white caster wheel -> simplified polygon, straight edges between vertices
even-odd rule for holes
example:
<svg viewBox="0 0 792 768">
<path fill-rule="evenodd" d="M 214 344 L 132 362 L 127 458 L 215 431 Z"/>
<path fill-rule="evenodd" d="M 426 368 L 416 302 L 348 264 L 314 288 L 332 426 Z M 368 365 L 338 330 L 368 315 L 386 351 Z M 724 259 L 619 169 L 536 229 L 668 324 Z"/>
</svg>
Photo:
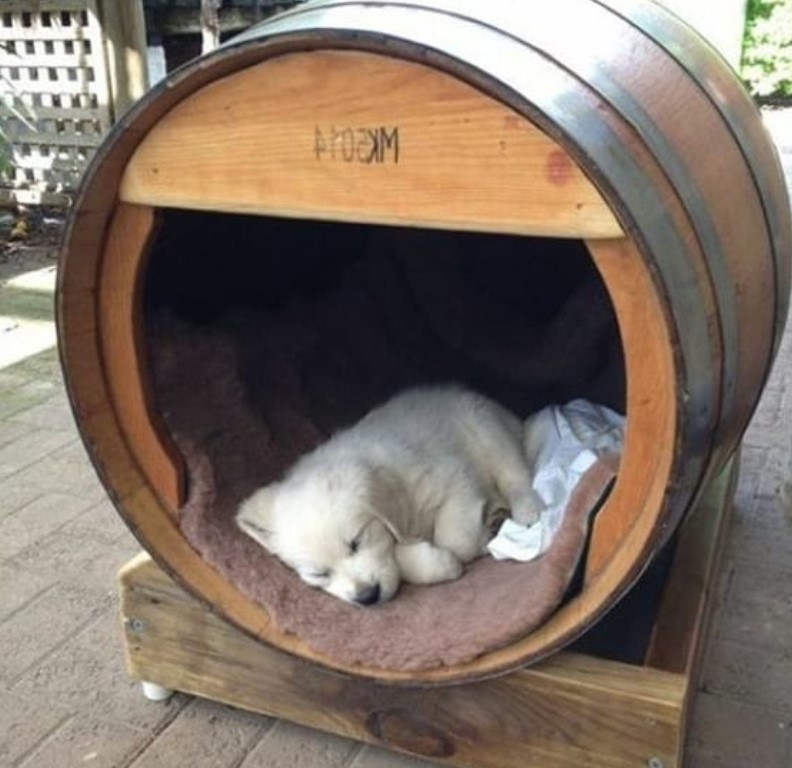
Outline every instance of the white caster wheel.
<svg viewBox="0 0 792 768">
<path fill-rule="evenodd" d="M 174 692 L 173 690 L 151 682 L 143 681 L 141 684 L 143 694 L 146 699 L 157 702 L 164 701 L 171 697 Z"/>
</svg>

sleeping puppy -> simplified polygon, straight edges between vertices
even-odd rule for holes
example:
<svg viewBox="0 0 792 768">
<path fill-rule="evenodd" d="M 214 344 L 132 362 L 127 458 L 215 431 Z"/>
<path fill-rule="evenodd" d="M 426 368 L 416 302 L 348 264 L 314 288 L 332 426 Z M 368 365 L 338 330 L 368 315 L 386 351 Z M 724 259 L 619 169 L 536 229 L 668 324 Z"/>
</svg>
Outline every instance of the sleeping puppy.
<svg viewBox="0 0 792 768">
<path fill-rule="evenodd" d="M 522 424 L 517 417 L 485 397 L 463 389 L 449 386 L 407 390 L 375 409 L 353 427 L 340 432 L 297 462 L 283 479 L 257 491 L 241 505 L 235 517 L 239 528 L 296 571 L 302 580 L 352 604 L 371 605 L 393 598 L 402 580 L 414 584 L 433 584 L 460 577 L 465 564 L 484 554 L 493 519 L 506 512 L 522 524 L 536 523 L 542 504 L 532 487 L 532 474 L 522 450 Z"/>
</svg>

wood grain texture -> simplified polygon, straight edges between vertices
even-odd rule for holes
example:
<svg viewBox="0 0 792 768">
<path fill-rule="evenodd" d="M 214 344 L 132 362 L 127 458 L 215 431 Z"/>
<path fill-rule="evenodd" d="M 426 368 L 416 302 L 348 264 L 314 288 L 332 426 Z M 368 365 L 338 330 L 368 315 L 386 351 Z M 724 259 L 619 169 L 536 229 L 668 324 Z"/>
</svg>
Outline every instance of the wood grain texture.
<svg viewBox="0 0 792 768">
<path fill-rule="evenodd" d="M 453 765 L 487 768 L 582 768 L 593 765 L 620 768 L 645 764 L 650 756 L 659 756 L 669 768 L 674 767 L 681 732 L 686 684 L 684 676 L 567 653 L 559 654 L 537 666 L 491 680 L 444 688 L 395 686 L 344 676 L 258 643 L 212 614 L 182 591 L 144 555 L 132 561 L 121 573 L 121 594 L 128 669 L 132 677 L 375 744 L 426 757 L 442 759 Z"/>
<path fill-rule="evenodd" d="M 605 202 L 568 154 L 542 132 L 513 111 L 458 80 L 422 65 L 361 52 L 322 51 L 283 56 L 251 67 L 206 86 L 177 105 L 149 133 L 130 160 L 121 182 L 120 199 L 146 205 L 314 218 L 506 232 L 565 237 L 618 237 L 622 230 Z"/>
<path fill-rule="evenodd" d="M 184 467 L 179 453 L 153 408 L 143 338 L 141 283 L 149 240 L 154 230 L 154 210 L 147 207 L 120 204 L 116 210 L 109 227 L 101 268 L 98 297 L 100 334 L 104 370 L 113 407 L 126 440 L 145 477 L 173 515 L 183 503 L 185 491 Z"/>
<path fill-rule="evenodd" d="M 739 473 L 740 457 L 738 451 L 711 484 L 708 491 L 699 502 L 697 513 L 690 516 L 681 527 L 670 576 L 666 585 L 646 660 L 647 666 L 695 678 L 698 655 L 694 650 L 703 646 L 703 635 L 712 599 L 711 590 L 714 584 L 715 572 L 721 555 Z"/>
<path fill-rule="evenodd" d="M 676 432 L 676 377 L 672 341 L 663 308 L 644 260 L 632 241 L 624 239 L 611 241 L 589 241 L 587 245 L 608 289 L 617 317 L 625 355 L 627 382 L 627 424 L 621 464 L 616 484 L 608 500 L 595 518 L 586 565 L 586 578 L 588 585 L 597 579 L 608 581 L 614 577 L 616 552 L 622 549 L 622 557 L 635 561 L 653 534 L 663 502 L 663 496 L 670 481 Z"/>
<path fill-rule="evenodd" d="M 492 768 L 582 768 L 594 765 L 612 768 L 646 765 L 650 757 L 659 758 L 667 768 L 681 765 L 689 700 L 695 686 L 695 665 L 703 640 L 701 628 L 709 607 L 714 569 L 734 493 L 738 464 L 737 458 L 707 489 L 680 532 L 678 547 L 655 626 L 652 646 L 645 665 L 638 666 L 565 652 L 501 677 L 442 688 L 396 685 L 339 674 L 255 641 L 227 623 L 186 594 L 143 553 L 134 558 L 118 573 L 128 673 L 135 678 L 415 755 L 443 760 L 452 765 Z M 689 579 L 693 568 L 701 577 Z M 677 611 L 680 597 L 685 607 Z"/>
<path fill-rule="evenodd" d="M 146 27 L 142 0 L 98 0 L 97 8 L 104 32 L 109 84 L 112 97 L 112 107 L 115 121 L 138 99 L 144 95 L 149 86 L 146 53 Z"/>
<path fill-rule="evenodd" d="M 308 28 L 297 41 L 262 30 L 260 41 L 225 50 L 180 72 L 136 106 L 101 154 L 76 202 L 65 246 L 58 305 L 61 346 L 71 398 L 96 466 L 128 524 L 177 580 L 247 631 L 293 654 L 322 662 L 297 638 L 282 634 L 265 613 L 217 575 L 186 543 L 156 478 L 142 464 L 156 462 L 157 448 L 132 435 L 134 413 L 144 413 L 145 377 L 125 383 L 124 372 L 136 370 L 133 307 L 112 300 L 113 270 L 134 281 L 135 259 L 143 255 L 145 226 L 113 219 L 120 184 L 121 211 L 175 205 L 192 208 L 584 238 L 610 292 L 617 314 L 627 359 L 628 409 L 627 441 L 621 476 L 595 523 L 583 594 L 567 603 L 537 632 L 460 668 L 434 670 L 420 678 L 425 686 L 488 676 L 552 651 L 598 618 L 675 529 L 742 426 L 723 423 L 730 412 L 746 415 L 761 383 L 760 366 L 769 359 L 761 340 L 770 341 L 771 300 L 756 308 L 772 290 L 769 264 L 754 269 L 747 248 L 768 249 L 759 219 L 743 228 L 740 215 L 761 213 L 751 194 L 749 175 L 735 148 L 707 154 L 712 135 L 730 138 L 712 114 L 700 124 L 692 114 L 710 107 L 641 35 L 616 35 L 586 70 L 592 48 L 549 56 L 573 38 L 553 38 L 553 46 L 526 46 L 501 68 L 480 58 L 480 39 L 461 39 L 471 60 L 444 48 L 455 37 L 415 23 L 415 40 L 395 40 L 386 22 L 380 30 L 336 33 Z M 551 63 L 568 75 L 582 63 L 578 110 L 539 115 L 537 75 Z M 631 217 L 633 198 L 603 180 L 615 153 L 658 193 L 641 229 Z M 591 130 L 607 127 L 610 141 L 580 149 L 564 121 L 589 115 Z M 717 216 L 712 229 L 730 250 L 715 274 L 704 246 L 706 228 L 695 226 L 701 214 Z M 666 145 L 679 147 L 679 157 L 656 152 L 637 124 L 648 115 L 667 136 Z M 634 96 L 639 112 L 624 114 L 596 93 L 604 82 Z M 407 673 L 357 669 L 346 671 L 408 686 L 417 681 Z M 648 249 L 648 229 L 678 232 L 678 247 Z M 523 91 L 497 87 L 494 71 L 519 73 Z M 484 31 L 492 30 L 489 8 L 465 3 Z M 674 186 L 671 176 L 689 166 L 695 185 Z M 384 733 L 404 731 L 398 719 L 386 718 L 376 726 Z M 370 4 L 366 24 L 382 11 L 387 22 L 393 7 Z M 684 346 L 694 320 L 704 329 L 695 344 Z M 510 17 L 499 45 L 518 38 Z M 381 53 L 303 49 L 358 46 Z M 485 83 L 502 102 L 461 81 Z M 686 405 L 700 393 L 710 411 Z M 741 347 L 727 350 L 729 324 Z M 462 5 L 427 0 L 450 9 L 447 23 Z M 721 290 L 724 276 L 734 279 L 735 294 Z M 680 277 L 667 265 L 672 262 L 691 268 Z M 670 641 L 657 651 L 678 660 Z M 642 79 L 646 71 L 665 73 L 649 84 Z M 721 191 L 724 173 L 735 180 L 731 190 Z M 118 265 L 104 266 L 116 249 L 122 253 Z M 104 366 L 120 351 L 112 374 Z M 775 288 L 788 286 L 788 267 Z M 624 239 L 616 218 L 629 230 L 631 239 Z M 545 134 L 517 110 L 545 126 Z M 607 204 L 589 179 L 596 179 Z"/>
</svg>

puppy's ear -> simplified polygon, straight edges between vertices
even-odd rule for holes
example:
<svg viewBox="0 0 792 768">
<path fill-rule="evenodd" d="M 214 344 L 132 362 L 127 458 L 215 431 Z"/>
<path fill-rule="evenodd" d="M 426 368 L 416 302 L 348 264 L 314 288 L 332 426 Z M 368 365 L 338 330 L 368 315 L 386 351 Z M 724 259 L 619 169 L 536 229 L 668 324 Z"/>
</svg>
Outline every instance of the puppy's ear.
<svg viewBox="0 0 792 768">
<path fill-rule="evenodd" d="M 406 495 L 398 480 L 388 470 L 381 468 L 377 468 L 372 472 L 369 490 L 372 514 L 384 524 L 396 541 L 402 541 L 409 526 L 410 512 Z"/>
<path fill-rule="evenodd" d="M 274 502 L 277 491 L 277 483 L 258 490 L 241 504 L 235 516 L 235 522 L 242 531 L 266 548 L 270 549 L 275 533 L 275 523 Z"/>
</svg>

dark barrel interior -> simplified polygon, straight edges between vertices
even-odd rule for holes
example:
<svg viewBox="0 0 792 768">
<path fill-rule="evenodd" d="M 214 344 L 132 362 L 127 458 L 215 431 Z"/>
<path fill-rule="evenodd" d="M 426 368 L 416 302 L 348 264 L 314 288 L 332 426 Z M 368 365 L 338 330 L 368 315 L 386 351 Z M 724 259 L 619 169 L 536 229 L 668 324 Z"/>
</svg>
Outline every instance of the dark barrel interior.
<svg viewBox="0 0 792 768">
<path fill-rule="evenodd" d="M 239 337 L 241 376 L 253 398 L 266 396 L 268 383 L 255 373 L 256 359 L 281 341 L 302 357 L 316 381 L 311 393 L 314 414 L 322 431 L 333 429 L 358 417 L 397 390 L 417 384 L 456 381 L 485 392 L 524 416 L 544 405 L 585 397 L 625 412 L 624 363 L 614 313 L 603 284 L 584 245 L 581 241 L 338 223 L 172 210 L 162 212 L 162 222 L 151 250 L 143 295 L 149 332 L 157 339 L 160 322 L 169 319 L 196 328 L 220 327 Z"/>
</svg>

